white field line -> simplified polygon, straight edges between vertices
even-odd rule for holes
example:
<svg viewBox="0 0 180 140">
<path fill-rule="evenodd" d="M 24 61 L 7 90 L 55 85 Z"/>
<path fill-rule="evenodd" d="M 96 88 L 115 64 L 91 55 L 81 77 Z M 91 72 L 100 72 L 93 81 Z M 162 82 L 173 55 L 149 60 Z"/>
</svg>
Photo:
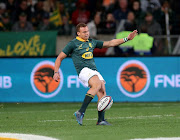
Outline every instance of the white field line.
<svg viewBox="0 0 180 140">
<path fill-rule="evenodd" d="M 65 112 L 70 111 L 74 112 L 74 109 L 67 109 L 63 110 L 48 110 L 34 111 L 14 111 L 10 112 L 12 111 L 6 112 L 2 111 L 4 112 L 0 112 L 0 113 L 0 114 L 11 113 L 15 113 L 26 114 L 31 113 L 46 112 Z M 165 104 L 161 104 L 156 103 L 152 104 L 151 104 L 143 108 L 146 108 L 153 107 L 151 108 L 155 107 L 155 108 L 159 107 L 159 108 Z M 169 106 L 179 106 L 179 104 L 172 104 Z M 143 104 L 138 104 L 138 106 L 143 106 L 146 104 L 141 103 Z M 89 109 L 87 110 L 92 110 L 93 111 L 98 109 L 95 108 L 93 109 Z M 1 108 L 3 108 L 3 105 L 0 105 L 0 111 L 1 111 Z M 128 108 L 128 104 L 125 109 L 131 109 L 133 108 Z"/>
<path fill-rule="evenodd" d="M 4 138 L 9 139 L 7 138 L 11 139 L 10 138 L 14 139 L 23 140 L 59 140 L 54 138 L 43 136 L 29 134 L 25 134 L 13 133 L 0 133 L 0 138 Z"/>
<path fill-rule="evenodd" d="M 12 111 L 7 112 L 0 112 L 0 113 L 0 114 L 9 113 L 21 113 L 19 114 L 23 113 L 21 114 L 25 113 L 24 114 L 28 113 L 41 112 L 61 112 L 74 111 L 74 109 L 68 109 L 64 110 L 49 110 L 35 111 L 14 111 L 10 112 Z M 158 108 L 156 107 L 160 107 L 164 105 L 165 104 L 151 103 L 152 104 L 147 104 L 147 106 L 143 108 L 155 107 Z M 179 104 L 172 104 L 169 106 L 179 106 Z M 143 102 L 142 104 L 138 104 L 138 106 L 144 106 L 145 105 Z M 3 105 L 0 104 L 0 111 L 1 111 L 1 108 L 3 108 Z M 128 108 L 128 104 L 125 109 L 131 109 L 133 108 Z M 96 108 L 94 109 L 87 109 L 90 110 L 98 110 Z"/>
<path fill-rule="evenodd" d="M 166 137 L 162 138 L 161 137 L 159 138 L 146 138 L 142 139 L 144 138 L 134 139 L 130 139 L 133 140 L 180 140 L 180 137 L 179 137 L 165 138 Z"/>
<path fill-rule="evenodd" d="M 166 117 L 170 117 L 175 116 L 171 114 L 167 114 L 165 115 L 158 115 L 144 116 L 135 116 L 121 117 L 115 117 L 107 118 L 108 120 L 115 119 L 138 119 L 153 118 L 159 118 Z M 66 120 L 39 120 L 41 121 L 37 121 L 40 122 L 61 122 Z M 89 119 L 83 119 L 85 120 L 89 120 L 87 121 L 91 120 L 89 121 L 93 120 L 97 120 L 97 118 L 93 118 Z M 70 121 L 74 121 L 74 119 L 69 119 L 71 120 L 67 120 Z"/>
</svg>

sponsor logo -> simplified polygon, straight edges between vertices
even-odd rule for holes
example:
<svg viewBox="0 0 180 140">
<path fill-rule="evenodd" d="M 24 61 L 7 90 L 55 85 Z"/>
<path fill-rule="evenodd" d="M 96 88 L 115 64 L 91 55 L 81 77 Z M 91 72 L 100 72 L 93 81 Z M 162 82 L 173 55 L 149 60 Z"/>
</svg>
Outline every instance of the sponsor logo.
<svg viewBox="0 0 180 140">
<path fill-rule="evenodd" d="M 12 80 L 10 76 L 0 76 L 0 90 L 2 88 L 3 89 L 7 89 L 12 88 Z"/>
<path fill-rule="evenodd" d="M 106 99 L 99 105 L 100 110 L 106 102 L 107 100 L 108 102 L 108 98 L 104 98 Z"/>
<path fill-rule="evenodd" d="M 32 87 L 35 93 L 41 97 L 45 98 L 49 98 L 53 97 L 57 95 L 61 89 L 63 84 L 63 75 L 61 70 L 59 68 L 59 71 L 61 79 L 59 82 L 57 82 L 53 80 L 54 68 L 54 63 L 50 61 L 43 61 L 39 63 L 33 68 L 31 75 L 31 79 L 30 77 Z"/>
<path fill-rule="evenodd" d="M 87 59 L 92 59 L 93 57 L 93 56 L 92 52 L 87 52 L 83 54 L 82 57 L 82 58 Z"/>
<path fill-rule="evenodd" d="M 129 97 L 134 98 L 141 96 L 146 92 L 149 87 L 150 81 L 150 74 L 148 68 L 142 62 L 135 60 L 131 60 L 126 62 L 119 68 L 117 75 L 117 83 L 119 88 L 122 93 Z"/>
<path fill-rule="evenodd" d="M 70 75 L 69 77 L 68 75 L 67 82 L 67 87 L 70 88 L 74 87 L 75 85 L 76 88 L 80 88 L 81 86 L 81 85 L 86 88 L 88 87 L 84 84 L 83 83 L 78 77 L 78 75 Z"/>
<path fill-rule="evenodd" d="M 161 87 L 166 88 L 172 87 L 175 88 L 180 88 L 180 74 L 173 74 L 169 76 L 168 75 L 160 74 L 161 75 L 156 75 L 154 79 L 155 88 Z"/>
</svg>

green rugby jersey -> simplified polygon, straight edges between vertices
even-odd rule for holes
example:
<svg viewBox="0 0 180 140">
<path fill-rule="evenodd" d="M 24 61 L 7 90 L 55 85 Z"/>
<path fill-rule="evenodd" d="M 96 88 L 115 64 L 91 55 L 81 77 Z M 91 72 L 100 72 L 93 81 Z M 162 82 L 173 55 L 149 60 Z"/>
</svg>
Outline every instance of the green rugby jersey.
<svg viewBox="0 0 180 140">
<path fill-rule="evenodd" d="M 103 46 L 103 41 L 93 40 L 95 39 L 90 39 L 86 41 L 78 37 L 76 37 L 76 38 L 69 42 L 62 51 L 68 56 L 70 54 L 73 61 L 75 68 L 79 76 L 80 71 L 85 67 L 87 67 L 93 70 L 97 70 L 93 56 L 93 50 L 96 48 L 102 48 Z"/>
</svg>

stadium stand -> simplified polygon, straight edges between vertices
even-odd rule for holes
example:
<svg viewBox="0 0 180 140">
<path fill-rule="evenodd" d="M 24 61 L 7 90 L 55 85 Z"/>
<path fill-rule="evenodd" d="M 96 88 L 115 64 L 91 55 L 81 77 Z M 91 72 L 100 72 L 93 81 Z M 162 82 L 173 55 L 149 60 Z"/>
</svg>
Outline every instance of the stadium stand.
<svg viewBox="0 0 180 140">
<path fill-rule="evenodd" d="M 180 33 L 180 11 L 178 6 L 180 2 L 179 1 L 173 2 L 176 0 L 108 0 L 43 0 L 1 0 L 0 5 L 0 32 L 7 32 L 14 31 L 18 32 L 31 31 L 55 30 L 58 32 L 58 36 L 70 36 L 75 37 L 76 33 L 75 30 L 75 26 L 80 22 L 88 23 L 92 27 L 97 29 L 95 30 L 90 30 L 90 34 L 92 35 L 92 38 L 96 38 L 101 40 L 105 39 L 97 37 L 100 35 L 109 35 L 114 37 L 108 39 L 115 38 L 117 33 L 121 31 L 131 31 L 136 27 L 141 34 L 141 28 L 146 26 L 147 32 L 150 36 L 154 37 L 156 46 L 158 46 L 159 52 L 162 52 L 160 48 L 165 45 L 169 47 L 167 42 L 173 43 L 177 46 L 176 42 L 178 42 L 178 36 Z M 105 56 L 108 50 L 99 50 L 99 56 Z M 175 48 L 170 48 L 171 51 L 164 51 L 163 55 L 168 55 L 172 53 Z M 99 21 L 94 24 L 94 17 L 100 17 Z M 25 22 L 20 21 L 24 17 Z M 98 56 L 98 52 L 96 49 L 96 56 Z M 91 33 L 91 31 L 95 31 L 95 33 Z M 167 35 L 171 37 L 168 39 Z M 115 53 L 109 53 L 112 54 L 117 54 Z M 158 52 L 154 54 L 159 54 Z"/>
</svg>

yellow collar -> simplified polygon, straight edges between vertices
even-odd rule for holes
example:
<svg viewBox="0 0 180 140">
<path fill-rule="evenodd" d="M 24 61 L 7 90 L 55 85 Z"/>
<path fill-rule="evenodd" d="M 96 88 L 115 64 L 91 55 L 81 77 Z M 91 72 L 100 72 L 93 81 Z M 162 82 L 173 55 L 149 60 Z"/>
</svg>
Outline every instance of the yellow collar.
<svg viewBox="0 0 180 140">
<path fill-rule="evenodd" d="M 82 42 L 85 42 L 90 40 L 85 40 L 77 36 L 76 39 Z"/>
</svg>

